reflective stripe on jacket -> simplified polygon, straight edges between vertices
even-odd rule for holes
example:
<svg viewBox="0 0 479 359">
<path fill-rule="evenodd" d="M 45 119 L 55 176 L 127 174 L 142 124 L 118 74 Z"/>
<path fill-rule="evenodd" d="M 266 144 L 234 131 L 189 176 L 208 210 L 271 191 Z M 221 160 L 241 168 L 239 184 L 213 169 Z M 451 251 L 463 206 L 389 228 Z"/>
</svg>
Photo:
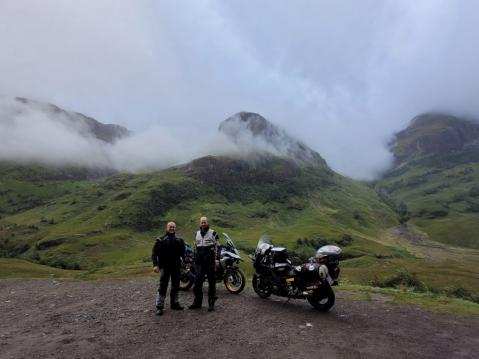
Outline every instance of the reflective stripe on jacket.
<svg viewBox="0 0 479 359">
<path fill-rule="evenodd" d="M 196 247 L 205 247 L 216 246 L 217 244 L 218 237 L 216 233 L 216 232 L 211 229 L 209 229 L 202 237 L 201 230 L 198 230 L 196 234 L 195 241 Z"/>
</svg>

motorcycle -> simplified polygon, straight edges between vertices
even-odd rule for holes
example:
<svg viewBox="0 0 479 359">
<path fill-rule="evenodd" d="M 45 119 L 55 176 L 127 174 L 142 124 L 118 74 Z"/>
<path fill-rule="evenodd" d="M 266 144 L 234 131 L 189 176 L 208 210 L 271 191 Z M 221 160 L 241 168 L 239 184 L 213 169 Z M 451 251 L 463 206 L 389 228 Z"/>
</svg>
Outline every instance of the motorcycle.
<svg viewBox="0 0 479 359">
<path fill-rule="evenodd" d="M 335 294 L 331 286 L 337 285 L 340 271 L 339 264 L 341 250 L 338 246 L 329 245 L 319 248 L 315 257 L 309 259 L 309 261 L 301 265 L 294 266 L 289 258 L 286 248 L 274 246 L 269 238 L 261 238 L 258 243 L 255 253 L 252 257 L 255 271 L 252 282 L 254 291 L 262 298 L 267 298 L 272 294 L 284 297 L 298 299 L 306 299 L 316 309 L 320 311 L 329 311 L 335 303 Z"/>
<path fill-rule="evenodd" d="M 218 249 L 220 254 L 219 259 L 219 264 L 216 268 L 216 280 L 219 284 L 222 280 L 228 292 L 234 294 L 238 294 L 245 288 L 246 280 L 244 273 L 238 266 L 240 261 L 242 261 L 241 257 L 232 240 L 226 233 L 222 233 L 226 241 L 226 245 L 224 246 L 220 245 Z M 195 282 L 196 272 L 194 262 L 194 256 L 192 248 L 187 244 L 185 244 L 185 255 L 182 262 L 180 271 L 180 290 L 185 291 L 191 288 Z M 205 280 L 208 278 L 205 274 Z"/>
</svg>

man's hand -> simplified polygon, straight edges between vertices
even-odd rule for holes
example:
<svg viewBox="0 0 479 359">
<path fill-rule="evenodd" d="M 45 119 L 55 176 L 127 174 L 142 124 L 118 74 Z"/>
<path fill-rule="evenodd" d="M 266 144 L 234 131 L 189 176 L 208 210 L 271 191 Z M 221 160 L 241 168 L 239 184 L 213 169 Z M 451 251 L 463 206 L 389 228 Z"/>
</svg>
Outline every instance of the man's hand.
<svg viewBox="0 0 479 359">
<path fill-rule="evenodd" d="M 158 266 L 154 266 L 156 267 L 153 267 L 153 271 L 156 273 L 159 273 L 160 272 L 160 268 Z"/>
</svg>

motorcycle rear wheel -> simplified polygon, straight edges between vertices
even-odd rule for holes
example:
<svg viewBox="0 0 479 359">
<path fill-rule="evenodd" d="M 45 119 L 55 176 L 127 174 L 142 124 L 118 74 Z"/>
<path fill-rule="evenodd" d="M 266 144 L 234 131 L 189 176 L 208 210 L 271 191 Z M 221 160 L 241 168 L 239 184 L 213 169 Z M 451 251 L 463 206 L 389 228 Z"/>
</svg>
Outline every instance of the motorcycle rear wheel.
<svg viewBox="0 0 479 359">
<path fill-rule="evenodd" d="M 253 288 L 257 295 L 262 298 L 267 298 L 272 294 L 272 290 L 271 287 L 262 283 L 260 277 L 255 273 L 253 276 L 252 282 Z"/>
<path fill-rule="evenodd" d="M 246 279 L 244 274 L 241 269 L 238 268 L 228 269 L 224 276 L 224 284 L 229 293 L 234 294 L 239 294 L 244 288 L 246 283 Z"/>
<path fill-rule="evenodd" d="M 332 308 L 335 302 L 335 294 L 333 290 L 329 284 L 325 284 L 312 295 L 307 298 L 308 302 L 316 309 L 323 312 L 328 311 Z"/>
<path fill-rule="evenodd" d="M 179 289 L 182 291 L 186 291 L 190 289 L 193 286 L 195 277 L 194 276 L 190 271 L 186 272 L 182 272 L 180 275 L 180 285 Z"/>
</svg>

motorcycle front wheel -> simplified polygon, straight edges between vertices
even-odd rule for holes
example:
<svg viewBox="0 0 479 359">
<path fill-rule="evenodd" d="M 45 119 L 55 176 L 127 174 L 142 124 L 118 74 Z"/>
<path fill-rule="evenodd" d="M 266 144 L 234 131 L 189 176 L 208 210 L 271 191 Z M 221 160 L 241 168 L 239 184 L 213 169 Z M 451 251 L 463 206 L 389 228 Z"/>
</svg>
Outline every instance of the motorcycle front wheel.
<svg viewBox="0 0 479 359">
<path fill-rule="evenodd" d="M 262 298 L 266 298 L 270 296 L 272 293 L 271 287 L 263 282 L 261 281 L 260 276 L 259 277 L 256 273 L 253 275 L 253 279 L 252 282 L 253 288 L 257 295 Z"/>
<path fill-rule="evenodd" d="M 182 271 L 180 275 L 180 285 L 179 289 L 182 291 L 185 291 L 189 289 L 193 286 L 195 278 L 193 274 L 189 271 Z"/>
<path fill-rule="evenodd" d="M 223 281 L 225 286 L 229 293 L 234 294 L 239 294 L 244 288 L 246 283 L 246 279 L 244 274 L 241 269 L 237 268 L 231 268 L 225 272 Z"/>
<path fill-rule="evenodd" d="M 333 290 L 330 285 L 326 283 L 322 287 L 317 289 L 313 295 L 307 297 L 308 302 L 316 309 L 320 311 L 329 311 L 333 306 L 335 302 L 335 294 Z"/>
</svg>

